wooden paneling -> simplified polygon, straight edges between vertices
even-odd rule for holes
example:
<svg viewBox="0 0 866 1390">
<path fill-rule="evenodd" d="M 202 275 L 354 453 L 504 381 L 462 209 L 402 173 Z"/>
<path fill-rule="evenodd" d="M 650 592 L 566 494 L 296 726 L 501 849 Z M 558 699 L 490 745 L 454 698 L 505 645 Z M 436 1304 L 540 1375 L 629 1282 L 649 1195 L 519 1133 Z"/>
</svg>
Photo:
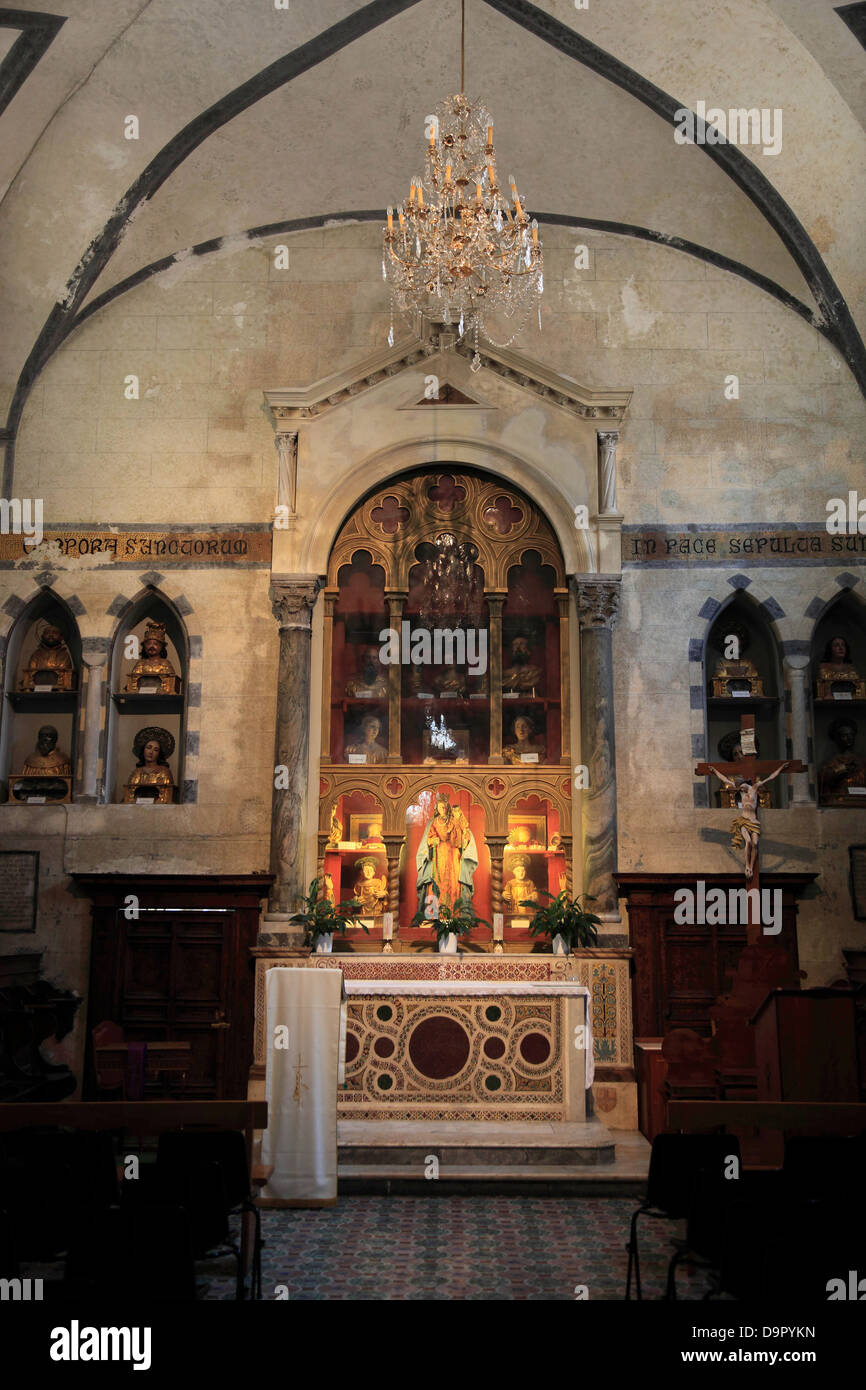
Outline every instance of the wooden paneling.
<svg viewBox="0 0 866 1390">
<path fill-rule="evenodd" d="M 252 1054 L 252 978 L 249 951 L 256 943 L 261 899 L 267 895 L 272 876 L 137 876 L 73 875 L 94 904 L 88 1029 L 107 1019 L 122 1026 L 127 1041 L 174 1041 L 190 1043 L 192 1056 L 183 1094 L 193 1100 L 244 1097 Z M 85 1088 L 89 1095 L 95 1094 L 91 1047 L 88 1043 Z M 138 900 L 138 918 L 129 921 L 125 913 L 129 894 Z M 157 1082 L 150 1082 L 146 1093 L 158 1094 Z"/>
<path fill-rule="evenodd" d="M 697 894 L 697 879 L 702 878 L 707 887 L 743 888 L 743 876 L 733 874 L 617 873 L 620 896 L 627 899 L 630 943 L 634 950 L 632 987 L 633 991 L 633 1024 L 635 1036 L 662 1037 L 675 1028 L 689 1028 L 703 1036 L 711 1035 L 710 1009 L 727 989 L 746 940 L 746 925 L 677 924 L 674 919 L 674 892 L 684 886 Z M 761 875 L 761 887 L 782 890 L 782 931 L 774 940 L 786 948 L 796 965 L 798 960 L 796 926 L 797 900 L 818 875 L 802 873 L 774 873 Z"/>
</svg>

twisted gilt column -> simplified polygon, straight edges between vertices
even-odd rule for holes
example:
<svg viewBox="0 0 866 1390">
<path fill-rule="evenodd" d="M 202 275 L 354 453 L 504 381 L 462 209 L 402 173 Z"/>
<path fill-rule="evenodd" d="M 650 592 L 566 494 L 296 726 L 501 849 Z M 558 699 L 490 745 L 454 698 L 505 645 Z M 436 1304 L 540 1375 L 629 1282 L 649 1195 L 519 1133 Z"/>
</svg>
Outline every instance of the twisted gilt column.
<svg viewBox="0 0 866 1390">
<path fill-rule="evenodd" d="M 589 786 L 576 794 L 581 798 L 584 892 L 597 899 L 591 907 L 603 920 L 620 921 L 617 889 L 612 876 L 617 867 L 617 802 L 613 684 L 612 631 L 618 614 L 621 590 L 621 577 L 617 575 L 581 576 L 572 579 L 580 630 L 581 761 L 589 770 Z"/>
<path fill-rule="evenodd" d="M 317 595 L 325 580 L 316 576 L 290 575 L 273 579 L 270 593 L 273 612 L 279 626 L 280 642 L 274 763 L 276 768 L 286 768 L 288 773 L 278 777 L 275 771 L 272 808 L 270 869 L 275 876 L 269 899 L 270 914 L 285 914 L 294 911 L 304 894 L 304 812 L 309 799 L 309 726 L 311 635 L 311 621 Z"/>
<path fill-rule="evenodd" d="M 491 913 L 503 913 L 502 896 L 504 859 L 504 850 L 507 838 L 503 836 L 487 836 L 487 844 L 491 859 Z"/>
<path fill-rule="evenodd" d="M 400 888 L 400 873 L 399 862 L 403 836 L 382 836 L 386 847 L 388 887 L 388 902 L 385 910 L 394 914 L 394 940 L 399 936 Z"/>
</svg>

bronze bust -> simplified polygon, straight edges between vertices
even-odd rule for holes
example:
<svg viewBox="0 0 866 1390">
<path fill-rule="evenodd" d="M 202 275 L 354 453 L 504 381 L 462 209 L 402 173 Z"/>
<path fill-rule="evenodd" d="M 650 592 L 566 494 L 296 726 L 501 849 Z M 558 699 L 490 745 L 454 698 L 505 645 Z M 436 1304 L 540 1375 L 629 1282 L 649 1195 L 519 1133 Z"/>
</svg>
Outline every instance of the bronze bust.
<svg viewBox="0 0 866 1390">
<path fill-rule="evenodd" d="M 126 693 L 144 693 L 160 695 L 181 693 L 181 681 L 167 655 L 166 632 L 165 624 L 148 620 L 141 644 L 141 655 L 134 665 L 127 679 L 125 687 Z"/>
<path fill-rule="evenodd" d="M 819 774 L 820 805 L 866 806 L 866 758 L 854 751 L 857 735 L 857 726 L 854 720 L 849 718 L 838 718 L 830 725 L 829 736 L 838 751 L 822 765 Z"/>
<path fill-rule="evenodd" d="M 77 683 L 77 677 L 66 641 L 60 628 L 47 622 L 38 635 L 38 645 L 29 658 L 19 684 L 20 691 L 34 691 L 37 686 L 48 686 L 55 691 L 75 690 Z"/>
<path fill-rule="evenodd" d="M 172 804 L 175 799 L 175 786 L 167 759 L 174 753 L 175 741 L 173 736 L 167 729 L 151 726 L 139 730 L 133 742 L 133 753 L 138 762 L 126 782 L 123 800 L 125 804 L 148 801 L 154 801 L 159 804 Z"/>
</svg>

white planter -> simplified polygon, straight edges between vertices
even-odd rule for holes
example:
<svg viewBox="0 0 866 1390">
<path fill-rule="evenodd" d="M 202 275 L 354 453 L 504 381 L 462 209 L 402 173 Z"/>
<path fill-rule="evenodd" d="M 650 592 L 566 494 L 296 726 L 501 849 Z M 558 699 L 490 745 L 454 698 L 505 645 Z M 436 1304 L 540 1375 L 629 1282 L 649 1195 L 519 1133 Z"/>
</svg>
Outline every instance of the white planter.
<svg viewBox="0 0 866 1390">
<path fill-rule="evenodd" d="M 316 938 L 315 954 L 331 954 L 333 945 L 333 933 L 327 933 Z"/>
<path fill-rule="evenodd" d="M 452 955 L 457 954 L 458 933 L 448 933 L 438 937 L 438 949 L 440 953 Z"/>
<path fill-rule="evenodd" d="M 552 950 L 554 955 L 568 955 L 568 950 L 566 939 L 560 934 L 555 934 L 552 939 Z"/>
</svg>

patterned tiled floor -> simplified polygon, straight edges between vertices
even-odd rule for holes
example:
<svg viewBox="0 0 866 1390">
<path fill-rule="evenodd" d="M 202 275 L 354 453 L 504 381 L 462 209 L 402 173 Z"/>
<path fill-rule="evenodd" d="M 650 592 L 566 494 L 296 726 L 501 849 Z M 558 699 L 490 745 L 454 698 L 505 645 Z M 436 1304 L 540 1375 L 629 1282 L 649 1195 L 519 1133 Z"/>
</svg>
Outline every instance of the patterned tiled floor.
<svg viewBox="0 0 866 1390">
<path fill-rule="evenodd" d="M 336 1208 L 315 1211 L 287 1210 L 263 1212 L 263 1299 L 275 1299 L 277 1286 L 286 1286 L 290 1300 L 574 1300 L 577 1285 L 587 1285 L 589 1300 L 615 1300 L 623 1298 L 627 1261 L 626 1245 L 630 1218 L 638 1202 L 631 1198 L 603 1198 L 350 1196 L 341 1198 Z M 680 1233 L 673 1222 L 641 1218 L 640 1248 L 644 1298 L 662 1297 L 672 1236 Z M 680 1299 L 700 1299 L 707 1286 L 705 1273 L 681 1267 L 676 1288 Z M 208 1299 L 233 1297 L 231 1281 L 211 1277 Z"/>
</svg>

